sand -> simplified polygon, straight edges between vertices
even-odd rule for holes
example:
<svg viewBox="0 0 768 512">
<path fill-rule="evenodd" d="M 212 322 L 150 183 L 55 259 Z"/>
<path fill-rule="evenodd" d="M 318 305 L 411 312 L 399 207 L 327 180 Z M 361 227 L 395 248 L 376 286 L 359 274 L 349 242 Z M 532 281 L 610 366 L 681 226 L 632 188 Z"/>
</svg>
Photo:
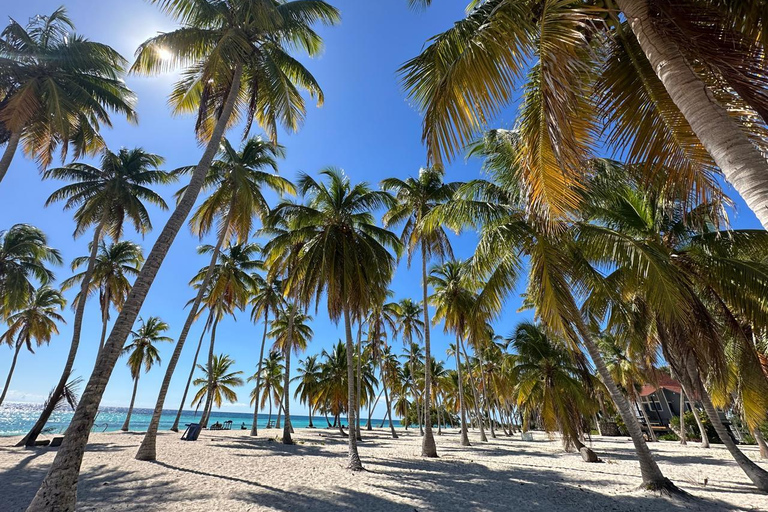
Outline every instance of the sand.
<svg viewBox="0 0 768 512">
<path fill-rule="evenodd" d="M 537 431 L 532 442 L 521 441 L 520 436 L 496 438 L 482 444 L 471 432 L 472 447 L 461 447 L 456 431 L 437 437 L 439 460 L 421 458 L 419 432 L 406 431 L 398 441 L 390 438 L 386 430 L 366 431 L 359 451 L 367 471 L 356 473 L 345 470 L 347 443 L 336 431 L 321 429 L 297 429 L 294 447 L 276 443 L 277 430 L 261 431 L 258 438 L 250 438 L 247 431 L 203 432 L 197 442 L 181 442 L 179 434 L 165 432 L 159 437 L 157 463 L 139 462 L 133 458 L 142 437 L 140 433 L 93 433 L 84 458 L 78 492 L 78 511 L 292 511 L 334 512 L 513 511 L 597 511 L 768 510 L 768 495 L 757 493 L 723 447 L 703 449 L 692 443 L 685 447 L 673 442 L 661 442 L 650 445 L 664 473 L 695 499 L 683 502 L 636 491 L 641 479 L 629 439 L 594 437 L 592 446 L 605 463 L 586 464 L 578 454 L 563 453 L 558 442 Z M 0 438 L 0 511 L 24 511 L 54 457 L 55 448 L 27 450 L 11 447 L 19 438 Z M 759 455 L 752 446 L 743 449 L 755 461 Z"/>
</svg>

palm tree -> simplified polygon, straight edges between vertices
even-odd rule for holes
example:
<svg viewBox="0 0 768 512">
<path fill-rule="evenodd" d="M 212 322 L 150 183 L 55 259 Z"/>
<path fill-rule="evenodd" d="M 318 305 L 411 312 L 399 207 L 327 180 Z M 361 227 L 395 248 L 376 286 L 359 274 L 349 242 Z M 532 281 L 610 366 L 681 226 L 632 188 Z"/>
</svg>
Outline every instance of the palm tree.
<svg viewBox="0 0 768 512">
<path fill-rule="evenodd" d="M 58 265 L 63 262 L 59 251 L 50 247 L 45 234 L 39 229 L 27 224 L 17 224 L 6 230 L 0 231 L 0 320 L 5 320 L 6 316 L 26 303 L 35 290 L 34 280 L 44 287 L 54 280 L 54 274 L 45 264 L 50 263 Z"/>
<path fill-rule="evenodd" d="M 293 444 L 291 437 L 292 428 L 290 418 L 290 364 L 292 352 L 298 354 L 306 349 L 313 335 L 313 331 L 308 324 L 313 319 L 301 311 L 296 304 L 289 302 L 271 323 L 271 329 L 268 336 L 274 339 L 273 349 L 282 353 L 284 357 L 283 410 L 285 414 L 283 437 L 283 444 Z"/>
<path fill-rule="evenodd" d="M 670 168 L 670 179 L 689 188 L 711 188 L 710 173 L 718 168 L 767 227 L 768 165 L 756 141 L 765 136 L 768 100 L 760 93 L 768 80 L 753 56 L 764 51 L 761 28 L 767 17 L 760 2 L 717 2 L 694 0 L 683 5 L 651 3 L 644 0 L 616 0 L 617 9 L 590 1 L 533 3 L 510 0 L 474 0 L 466 18 L 430 40 L 429 45 L 400 69 L 405 87 L 424 115 L 423 134 L 430 160 L 436 163 L 461 151 L 483 125 L 514 99 L 517 85 L 525 86 L 519 126 L 523 145 L 520 172 L 526 175 L 530 204 L 558 218 L 577 206 L 579 197 L 575 192 L 586 170 L 579 164 L 605 143 L 634 162 L 650 163 L 647 169 L 655 174 L 661 166 Z M 605 141 L 597 141 L 595 134 L 605 131 Z"/>
<path fill-rule="evenodd" d="M 310 355 L 299 362 L 299 367 L 298 376 L 294 379 L 299 383 L 294 394 L 294 398 L 299 398 L 301 404 L 305 404 L 308 406 L 309 418 L 309 428 L 314 428 L 313 421 L 313 413 L 317 406 L 321 373 L 321 369 L 320 365 L 317 361 L 317 355 Z"/>
<path fill-rule="evenodd" d="M 8 330 L 0 336 L 0 344 L 4 343 L 14 348 L 14 353 L 6 382 L 0 397 L 0 405 L 2 405 L 8 390 L 20 350 L 25 345 L 30 352 L 34 353 L 32 344 L 33 340 L 39 348 L 43 343 L 48 344 L 54 334 L 58 334 L 57 322 L 64 322 L 63 317 L 57 312 L 64 308 L 66 301 L 60 292 L 47 286 L 42 286 L 33 292 L 26 304 L 7 317 Z"/>
<path fill-rule="evenodd" d="M 99 347 L 99 351 L 103 347 L 110 315 L 110 307 L 114 307 L 119 311 L 127 298 L 131 288 L 131 284 L 127 277 L 135 277 L 139 272 L 144 259 L 141 246 L 129 241 L 121 241 L 112 243 L 108 245 L 101 240 L 94 265 L 88 295 L 94 294 L 98 289 L 102 320 L 102 329 Z M 66 290 L 82 282 L 85 276 L 85 272 L 81 272 L 64 281 L 61 285 L 62 290 Z M 89 262 L 89 257 L 82 256 L 74 259 L 71 265 L 73 271 Z M 73 308 L 82 299 L 78 293 L 73 302 Z"/>
<path fill-rule="evenodd" d="M 381 301 L 371 309 L 367 320 L 369 324 L 367 350 L 370 354 L 371 361 L 374 366 L 378 366 L 389 420 L 390 431 L 393 439 L 398 439 L 391 416 L 391 403 L 388 388 L 388 378 L 387 373 L 388 367 L 384 360 L 392 355 L 387 341 L 387 328 L 395 335 L 398 328 L 397 318 L 398 304 L 391 302 L 385 304 Z M 369 416 L 368 429 L 371 430 L 371 422 Z"/>
<path fill-rule="evenodd" d="M 238 376 L 244 372 L 240 371 L 229 371 L 234 361 L 224 354 L 213 357 L 213 363 L 207 368 L 201 365 L 198 366 L 205 376 L 194 380 L 193 385 L 200 386 L 192 401 L 192 406 L 199 406 L 203 400 L 208 395 L 212 396 L 211 402 L 217 407 L 220 407 L 225 399 L 230 403 L 236 403 L 237 399 L 237 393 L 231 388 L 244 385 L 244 380 Z M 213 387 L 209 384 L 213 381 Z"/>
<path fill-rule="evenodd" d="M 133 340 L 123 350 L 124 354 L 129 354 L 127 364 L 130 370 L 134 385 L 127 415 L 121 430 L 128 431 L 135 400 L 138 382 L 143 367 L 146 374 L 155 363 L 160 364 L 160 356 L 155 344 L 162 342 L 173 342 L 172 338 L 163 335 L 169 328 L 168 324 L 164 322 L 158 317 L 149 317 L 146 321 L 139 319 L 140 326 L 138 330 L 133 332 Z"/>
<path fill-rule="evenodd" d="M 318 401 L 326 411 L 333 415 L 342 435 L 345 436 L 340 419 L 340 415 L 348 411 L 350 391 L 347 352 L 348 346 L 340 340 L 333 347 L 330 353 L 324 349 L 321 355 L 325 358 L 321 364 L 321 373 L 319 387 Z M 354 437 L 350 429 L 350 437 Z M 348 424 L 352 427 L 352 423 Z"/>
<path fill-rule="evenodd" d="M 414 252 L 419 248 L 422 262 L 422 292 L 425 356 L 425 386 L 424 395 L 425 433 L 422 445 L 422 457 L 437 457 L 436 447 L 429 418 L 431 392 L 431 359 L 430 324 L 428 306 L 428 260 L 435 257 L 442 261 L 446 256 L 453 258 L 450 242 L 441 226 L 425 226 L 423 220 L 431 212 L 434 207 L 450 200 L 458 185 L 454 183 L 444 184 L 442 167 L 422 168 L 417 179 L 409 178 L 405 180 L 390 178 L 382 181 L 381 186 L 386 190 L 394 191 L 397 203 L 384 216 L 384 226 L 405 224 L 400 239 L 407 250 L 409 266 Z"/>
<path fill-rule="evenodd" d="M 285 300 L 280 289 L 280 284 L 273 279 L 264 278 L 255 274 L 254 279 L 255 286 L 252 291 L 252 295 L 249 304 L 253 306 L 251 313 L 251 318 L 254 323 L 259 317 L 263 317 L 263 322 L 264 326 L 259 355 L 259 360 L 255 377 L 254 399 L 251 401 L 255 404 L 254 413 L 250 435 L 255 437 L 258 432 L 257 426 L 260 403 L 259 399 L 260 389 L 260 380 L 262 373 L 262 362 L 264 359 L 264 350 L 268 333 L 269 319 L 270 312 L 276 315 L 280 313 L 283 309 L 285 304 Z"/>
<path fill-rule="evenodd" d="M 429 300 L 435 308 L 434 322 L 444 321 L 444 332 L 454 332 L 456 336 L 456 347 L 453 354 L 456 360 L 458 384 L 459 409 L 461 425 L 461 445 L 470 446 L 467 433 L 466 408 L 464 401 L 464 382 L 461 364 L 461 354 L 463 350 L 463 340 L 469 323 L 473 321 L 473 310 L 476 304 L 476 294 L 474 290 L 477 286 L 472 281 L 466 270 L 466 265 L 458 261 L 449 261 L 440 266 L 433 267 L 430 272 L 429 283 L 435 291 Z M 485 436 L 481 422 L 481 438 Z"/>
<path fill-rule="evenodd" d="M 183 0 L 171 2 L 152 0 L 184 25 L 176 30 L 158 35 L 141 45 L 133 71 L 150 75 L 175 66 L 187 66 L 171 100 L 179 113 L 197 109 L 197 131 L 207 146 L 191 178 L 185 193 L 159 235 L 105 344 L 98 370 L 94 372 L 71 421 L 73 435 L 66 438 L 44 482 L 30 506 L 33 510 L 57 510 L 74 508 L 80 464 L 99 403 L 121 351 L 156 275 L 175 238 L 193 207 L 226 130 L 232 123 L 235 110 L 247 112 L 247 120 L 254 119 L 274 135 L 278 122 L 294 131 L 304 118 L 304 100 L 297 90 L 297 85 L 323 99 L 320 89 L 308 71 L 287 53 L 286 49 L 301 48 L 314 55 L 320 52 L 322 40 L 311 28 L 316 23 L 333 24 L 340 18 L 336 9 L 319 0 L 256 3 L 237 0 L 225 3 L 209 0 Z M 153 459 L 157 424 L 154 413 L 149 438 L 140 458 Z M 172 375 L 182 347 L 177 343 L 166 373 Z M 164 399 L 170 379 L 164 379 L 159 395 Z M 164 48 L 174 56 L 165 60 L 167 54 L 157 51 Z M 263 87 L 262 84 L 279 84 L 279 87 Z M 161 399 L 156 407 L 161 413 L 163 404 Z"/>
<path fill-rule="evenodd" d="M 348 367 L 348 416 L 350 429 L 354 428 L 356 407 L 354 384 L 354 352 L 351 323 L 353 317 L 361 317 L 364 311 L 385 296 L 395 265 L 395 260 L 388 247 L 400 252 L 400 243 L 392 233 L 375 225 L 372 210 L 392 205 L 392 197 L 383 191 L 372 191 L 365 182 L 353 186 L 340 170 L 330 168 L 320 172 L 327 182 L 318 182 L 303 173 L 299 181 L 299 189 L 307 200 L 306 204 L 282 203 L 276 207 L 274 218 L 286 220 L 293 230 L 277 235 L 265 247 L 266 260 L 279 272 L 287 265 L 292 265 L 292 272 L 286 277 L 285 288 L 304 306 L 326 295 L 329 317 L 335 321 L 344 318 Z M 362 467 L 357 450 L 356 436 L 352 432 L 349 436 L 349 469 L 361 471 Z M 294 254 L 297 243 L 302 244 L 298 254 Z"/>
<path fill-rule="evenodd" d="M 282 146 L 266 142 L 258 138 L 252 138 L 244 143 L 240 152 L 236 151 L 226 139 L 222 139 L 220 158 L 213 162 L 203 184 L 203 189 L 212 191 L 211 195 L 197 208 L 190 221 L 192 231 L 202 239 L 217 223 L 218 227 L 216 245 L 207 250 L 211 255 L 209 266 L 198 275 L 200 286 L 179 337 L 164 378 L 148 430 L 136 456 L 138 460 L 154 460 L 156 456 L 156 437 L 166 393 L 189 331 L 197 316 L 203 296 L 214 276 L 217 260 L 223 247 L 234 244 L 245 244 L 254 226 L 254 218 L 259 217 L 262 221 L 270 210 L 262 192 L 262 187 L 267 187 L 280 194 L 293 192 L 293 186 L 289 181 L 277 175 L 277 159 L 285 156 Z M 212 393 L 209 393 L 201 422 L 204 426 L 207 421 L 206 413 L 210 411 Z M 176 195 L 183 199 L 189 192 L 189 187 L 184 187 Z M 212 345 L 208 357 L 208 366 L 212 364 L 214 351 Z M 178 173 L 188 172 L 191 168 L 183 168 Z M 241 286 L 243 297 L 248 286 Z M 243 284 L 251 281 L 243 276 Z M 255 270 L 256 265 L 246 270 Z M 271 169 L 274 173 L 263 170 Z"/>
<path fill-rule="evenodd" d="M 409 348 L 414 344 L 414 338 L 420 341 L 424 338 L 424 323 L 421 303 L 415 302 L 409 298 L 399 300 L 394 306 L 394 314 L 397 324 L 396 330 L 400 335 L 404 347 Z M 414 359 L 410 356 L 408 367 L 410 374 L 413 374 Z M 410 391 L 415 397 L 416 391 L 413 387 L 413 381 L 411 381 L 411 386 Z M 421 420 L 419 420 L 419 426 L 421 430 L 422 425 Z M 405 427 L 407 431 L 408 422 L 406 421 Z M 412 349 L 409 353 L 413 353 Z"/>
<path fill-rule="evenodd" d="M 283 391 L 284 372 L 283 355 L 276 351 L 271 351 L 265 360 L 259 364 L 260 369 L 260 374 L 255 374 L 247 378 L 249 382 L 255 381 L 260 383 L 262 388 L 263 393 L 258 393 L 259 388 L 254 388 L 251 393 L 251 405 L 255 405 L 256 410 L 263 409 L 268 401 L 269 407 L 269 414 L 267 426 L 271 425 L 272 411 L 272 407 L 273 403 L 279 407 Z"/>
<path fill-rule="evenodd" d="M 597 409 L 597 403 L 592 400 L 588 388 L 593 384 L 591 375 L 584 364 L 579 362 L 581 352 L 575 358 L 563 341 L 550 337 L 543 327 L 526 321 L 517 326 L 509 340 L 511 348 L 515 351 L 512 369 L 513 380 L 517 383 L 514 393 L 518 406 L 529 414 L 538 413 L 542 421 L 542 425 L 547 432 L 560 431 L 566 451 L 574 445 L 578 450 L 584 446 L 581 442 L 584 432 L 584 417 L 590 418 Z"/>
<path fill-rule="evenodd" d="M 76 237 L 86 232 L 90 227 L 94 227 L 87 266 L 80 279 L 79 296 L 87 297 L 94 277 L 100 244 L 104 235 L 108 234 L 115 241 L 122 237 L 125 220 L 130 221 L 137 232 L 145 234 L 153 228 L 146 207 L 147 203 L 167 210 L 166 202 L 149 187 L 153 185 L 170 183 L 174 178 L 166 172 L 158 169 L 163 162 L 162 157 L 147 152 L 140 148 L 130 149 L 123 148 L 116 154 L 107 149 L 102 151 L 99 168 L 85 163 L 75 162 L 61 168 L 47 170 L 43 177 L 64 180 L 72 182 L 54 192 L 47 200 L 47 205 L 60 201 L 65 201 L 64 210 L 75 209 Z M 72 339 L 64 369 L 56 386 L 51 404 L 57 403 L 69 379 L 79 346 L 86 300 L 76 302 Z M 42 412 L 38 420 L 27 435 L 19 444 L 33 445 L 53 411 L 53 407 L 49 404 Z"/>
<path fill-rule="evenodd" d="M 0 159 L 0 182 L 3 179 L 21 142 L 26 153 L 35 158 L 44 169 L 50 164 L 55 150 L 60 146 L 63 159 L 71 145 L 76 159 L 104 148 L 104 143 L 99 133 L 100 125 L 111 126 L 109 111 L 125 115 L 132 122 L 137 121 L 134 109 L 135 97 L 122 79 L 127 61 L 109 46 L 88 40 L 71 32 L 75 28 L 62 6 L 48 16 L 35 16 L 25 28 L 12 19 L 0 35 L 0 58 L 3 62 L 3 73 L 9 84 L 2 88 L 2 101 L 0 105 L 0 124 L 8 133 L 5 151 Z"/>
</svg>

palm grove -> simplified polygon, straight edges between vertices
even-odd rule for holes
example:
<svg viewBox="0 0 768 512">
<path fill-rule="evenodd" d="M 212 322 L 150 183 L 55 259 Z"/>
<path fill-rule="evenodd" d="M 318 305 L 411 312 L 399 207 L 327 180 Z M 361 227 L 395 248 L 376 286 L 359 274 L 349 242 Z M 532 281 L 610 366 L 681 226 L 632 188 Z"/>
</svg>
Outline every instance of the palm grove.
<svg viewBox="0 0 768 512">
<path fill-rule="evenodd" d="M 76 35 L 64 8 L 21 25 L 11 20 L 0 40 L 0 135 L 5 146 L 0 163 L 0 180 L 10 171 L 18 148 L 39 162 L 44 178 L 67 182 L 47 200 L 73 213 L 76 237 L 91 236 L 61 287 L 78 289 L 70 319 L 51 269 L 63 262 L 42 231 L 26 224 L 5 227 L 0 236 L 0 314 L 7 325 L 1 338 L 15 354 L 51 342 L 64 319 L 73 322 L 69 356 L 39 419 L 21 444 L 32 445 L 61 401 L 73 402 L 74 369 L 88 297 L 98 297 L 102 331 L 86 338 L 99 352 L 61 447 L 29 510 L 74 510 L 80 462 L 105 388 L 121 354 L 126 353 L 135 393 L 142 373 L 160 362 L 157 344 L 174 341 L 152 418 L 136 458 L 155 461 L 160 414 L 191 327 L 202 327 L 174 430 L 187 399 L 202 410 L 202 423 L 246 381 L 229 356 L 215 352 L 218 323 L 246 310 L 257 325 L 258 360 L 247 362 L 254 416 L 265 406 L 283 421 L 283 442 L 291 443 L 290 399 L 294 396 L 349 439 L 349 469 L 360 470 L 361 417 L 383 397 L 392 437 L 396 414 L 423 434 L 422 456 L 438 456 L 433 429 L 460 428 L 462 445 L 536 426 L 560 435 L 565 449 L 580 448 L 600 417 L 620 420 L 634 444 L 645 489 L 679 492 L 658 468 L 633 408 L 639 386 L 668 373 L 680 382 L 696 413 L 696 429 L 680 417 L 679 436 L 722 442 L 756 487 L 768 491 L 768 474 L 739 450 L 722 423 L 716 408 L 732 411 L 768 457 L 763 435 L 768 409 L 768 305 L 766 301 L 768 235 L 762 230 L 731 230 L 726 213 L 730 201 L 719 184 L 724 176 L 766 226 L 768 169 L 764 154 L 766 115 L 763 3 L 757 0 L 612 1 L 492 0 L 472 2 L 464 19 L 433 39 L 399 70 L 405 93 L 422 113 L 429 165 L 408 179 L 385 179 L 378 188 L 330 167 L 292 182 L 277 173 L 286 150 L 276 142 L 278 129 L 297 131 L 306 114 L 303 91 L 322 104 L 322 88 L 291 51 L 315 55 L 323 48 L 314 26 L 337 24 L 340 12 L 322 1 L 231 0 L 227 2 L 154 0 L 180 27 L 143 42 L 132 65 L 110 47 Z M 135 122 L 135 98 L 121 78 L 127 73 L 149 75 L 172 69 L 181 70 L 169 98 L 173 112 L 195 115 L 195 136 L 204 148 L 198 164 L 164 171 L 164 159 L 141 148 L 109 150 L 98 132 L 117 114 Z M 193 234 L 216 239 L 198 250 L 210 263 L 192 277 L 188 316 L 175 339 L 162 319 L 138 314 L 167 253 L 188 217 Z M 153 187 L 181 182 L 173 210 L 149 252 L 122 239 L 126 221 L 140 235 L 154 229 L 146 206 L 169 208 Z M 321 309 L 343 328 L 339 343 L 321 354 L 301 357 L 294 380 L 291 367 L 312 342 L 311 316 Z M 446 182 L 442 163 L 463 152 L 482 159 L 486 178 L 465 182 Z M 416 265 L 423 289 L 419 298 L 393 298 L 389 288 L 400 257 Z M 498 323 L 508 299 L 520 291 L 535 321 L 514 326 Z M 524 91 L 514 127 L 490 130 L 486 123 L 512 100 L 515 87 Z M 470 259 L 456 260 L 447 230 L 477 232 L 477 246 Z M 434 354 L 430 333 L 439 323 L 454 339 L 443 363 Z M 225 133 L 241 126 L 243 144 L 232 144 Z M 73 162 L 51 168 L 56 150 Z M 249 137 L 254 122 L 265 137 Z M 267 191 L 280 199 L 269 205 Z"/>
</svg>

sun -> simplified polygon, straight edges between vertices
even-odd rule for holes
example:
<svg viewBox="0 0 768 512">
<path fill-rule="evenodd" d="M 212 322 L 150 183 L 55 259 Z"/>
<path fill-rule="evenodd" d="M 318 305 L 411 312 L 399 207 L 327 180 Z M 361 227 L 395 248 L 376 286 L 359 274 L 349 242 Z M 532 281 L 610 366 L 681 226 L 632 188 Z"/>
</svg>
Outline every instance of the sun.
<svg viewBox="0 0 768 512">
<path fill-rule="evenodd" d="M 156 51 L 159 58 L 164 61 L 168 61 L 172 59 L 173 57 L 173 53 L 167 49 L 162 47 L 156 49 Z"/>
</svg>

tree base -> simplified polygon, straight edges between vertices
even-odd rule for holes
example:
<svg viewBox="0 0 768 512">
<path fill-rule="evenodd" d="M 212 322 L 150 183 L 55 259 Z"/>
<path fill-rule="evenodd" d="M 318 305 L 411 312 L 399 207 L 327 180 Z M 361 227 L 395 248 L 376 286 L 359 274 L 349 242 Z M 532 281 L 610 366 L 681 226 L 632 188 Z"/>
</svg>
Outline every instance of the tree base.
<svg viewBox="0 0 768 512">
<path fill-rule="evenodd" d="M 666 496 L 678 498 L 689 499 L 693 498 L 690 494 L 677 487 L 671 480 L 665 478 L 661 481 L 645 482 L 640 485 L 638 489 L 643 491 L 656 493 L 662 496 Z"/>
</svg>

